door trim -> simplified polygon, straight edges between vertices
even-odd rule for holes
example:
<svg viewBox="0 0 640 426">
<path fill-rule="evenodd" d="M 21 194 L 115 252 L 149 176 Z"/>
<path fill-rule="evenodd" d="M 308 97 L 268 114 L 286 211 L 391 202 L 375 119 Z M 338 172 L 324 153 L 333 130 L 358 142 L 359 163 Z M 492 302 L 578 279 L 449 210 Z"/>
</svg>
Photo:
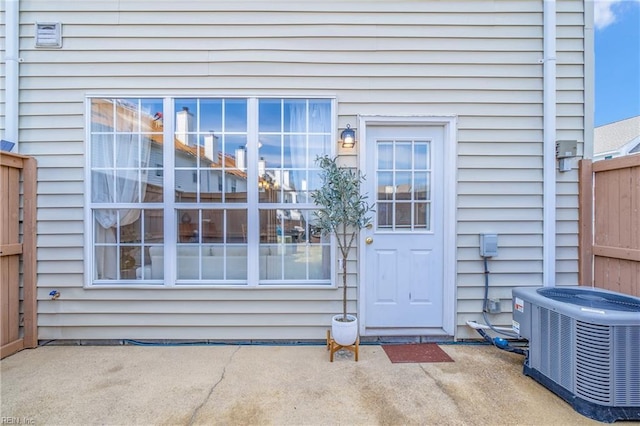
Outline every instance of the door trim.
<svg viewBox="0 0 640 426">
<path fill-rule="evenodd" d="M 368 328 L 366 319 L 365 288 L 367 280 L 367 272 L 365 266 L 366 250 L 360 250 L 359 271 L 358 308 L 360 335 L 365 336 L 404 336 L 408 335 L 455 336 L 456 306 L 456 264 L 455 260 L 456 252 L 456 232 L 457 216 L 455 206 L 457 194 L 457 116 L 453 115 L 429 116 L 398 116 L 376 115 L 358 115 L 358 128 L 360 135 L 358 147 L 359 165 L 360 170 L 365 170 L 366 166 L 367 140 L 367 126 L 436 126 L 444 128 L 443 146 L 444 164 L 445 168 L 444 181 L 443 278 L 443 315 L 442 328 L 432 329 L 419 328 L 405 329 L 384 329 Z M 365 232 L 361 232 L 359 240 L 360 247 L 364 247 Z M 447 173 L 453 169 L 454 173 Z"/>
</svg>

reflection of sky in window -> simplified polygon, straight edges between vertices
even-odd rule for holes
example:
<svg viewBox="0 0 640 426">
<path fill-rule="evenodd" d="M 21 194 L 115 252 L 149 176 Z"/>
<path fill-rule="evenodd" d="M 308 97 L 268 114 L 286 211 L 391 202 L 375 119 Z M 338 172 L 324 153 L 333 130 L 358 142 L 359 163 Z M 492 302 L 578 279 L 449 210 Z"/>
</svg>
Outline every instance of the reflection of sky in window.
<svg viewBox="0 0 640 426">
<path fill-rule="evenodd" d="M 378 142 L 378 169 L 392 169 L 393 161 L 393 145 L 389 142 Z"/>
<path fill-rule="evenodd" d="M 414 155 L 415 169 L 422 170 L 428 169 L 429 167 L 428 146 L 428 142 L 416 142 L 414 148 Z"/>
<path fill-rule="evenodd" d="M 279 99 L 261 99 L 258 101 L 259 107 L 259 117 L 260 147 L 259 156 L 267 162 L 267 167 L 304 168 L 313 166 L 316 157 L 330 151 L 331 100 Z M 311 132 L 326 132 L 326 135 L 309 135 L 307 129 Z M 268 135 L 264 133 L 278 133 L 278 135 Z M 279 158 L 282 153 L 283 159 Z"/>
<path fill-rule="evenodd" d="M 199 120 L 199 124 L 198 131 L 203 132 L 213 131 L 217 135 L 228 132 L 247 132 L 247 99 L 200 99 L 200 102 L 196 99 L 175 99 L 175 111 L 177 113 L 187 108 L 190 113 L 194 114 L 194 120 Z M 224 123 L 222 122 L 223 118 L 223 105 L 224 107 Z"/>
<path fill-rule="evenodd" d="M 247 137 L 244 135 L 224 135 L 224 149 L 226 153 L 231 155 L 235 155 L 235 150 L 240 148 L 244 148 L 247 143 Z"/>
<path fill-rule="evenodd" d="M 396 154 L 395 163 L 396 169 L 400 169 L 405 170 L 411 169 L 412 154 L 411 149 L 411 143 L 402 143 L 396 142 Z"/>
<path fill-rule="evenodd" d="M 315 157 L 331 151 L 332 100 L 326 99 L 258 99 L 259 158 L 264 159 L 268 168 L 300 168 L 315 167 Z M 248 143 L 246 136 L 238 137 L 228 134 L 238 132 L 247 133 L 247 123 L 248 103 L 247 99 L 206 99 L 184 98 L 174 100 L 175 113 L 178 114 L 186 109 L 193 115 L 194 126 L 199 134 L 198 140 L 202 145 L 203 137 L 211 131 L 219 138 L 218 149 L 223 150 L 228 155 L 235 155 L 235 150 L 244 146 Z M 148 107 L 152 110 L 163 104 L 161 99 Z"/>
<path fill-rule="evenodd" d="M 331 100 L 325 99 L 310 99 L 308 102 L 303 99 L 259 99 L 259 132 L 272 132 L 299 133 L 309 132 L 314 133 L 331 133 Z"/>
<path fill-rule="evenodd" d="M 265 135 L 260 137 L 260 142 L 262 146 L 259 149 L 259 158 L 266 160 L 266 167 L 269 168 L 277 167 L 281 167 L 281 146 L 280 141 L 281 139 L 279 135 Z"/>
<path fill-rule="evenodd" d="M 401 170 L 409 170 L 413 168 L 416 170 L 428 170 L 430 165 L 429 150 L 429 142 L 417 141 L 413 143 L 413 150 L 411 142 L 395 142 L 395 168 Z M 393 169 L 394 162 L 393 149 L 393 142 L 389 141 L 378 141 L 378 170 L 388 169 L 387 170 Z"/>
<path fill-rule="evenodd" d="M 227 99 L 225 102 L 225 132 L 247 132 L 247 101 L 243 99 Z"/>
<path fill-rule="evenodd" d="M 398 187 L 402 185 L 406 185 L 410 186 L 411 184 L 411 172 L 397 172 L 395 176 L 395 183 L 396 187 Z"/>
<path fill-rule="evenodd" d="M 199 118 L 199 132 L 207 132 L 211 131 L 221 133 L 222 129 L 222 99 L 204 99 L 200 101 Z"/>
<path fill-rule="evenodd" d="M 279 132 L 281 129 L 281 101 L 278 99 L 261 99 L 259 102 L 259 132 Z"/>
<path fill-rule="evenodd" d="M 391 172 L 378 172 L 378 185 L 381 186 L 393 186 L 393 173 Z"/>
</svg>

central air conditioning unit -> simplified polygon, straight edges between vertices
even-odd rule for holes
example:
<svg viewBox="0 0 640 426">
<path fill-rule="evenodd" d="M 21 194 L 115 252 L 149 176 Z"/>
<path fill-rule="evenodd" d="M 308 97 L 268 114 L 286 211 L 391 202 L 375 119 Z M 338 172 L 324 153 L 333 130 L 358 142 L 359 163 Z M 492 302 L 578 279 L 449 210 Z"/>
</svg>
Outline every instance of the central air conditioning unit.
<svg viewBox="0 0 640 426">
<path fill-rule="evenodd" d="M 531 377 L 565 400 L 578 412 L 592 419 L 609 423 L 619 420 L 640 420 L 640 298 L 625 295 L 609 291 L 584 287 L 567 287 L 563 288 L 513 288 L 513 330 L 523 338 L 529 340 L 529 352 L 524 364 L 524 374 Z"/>
</svg>

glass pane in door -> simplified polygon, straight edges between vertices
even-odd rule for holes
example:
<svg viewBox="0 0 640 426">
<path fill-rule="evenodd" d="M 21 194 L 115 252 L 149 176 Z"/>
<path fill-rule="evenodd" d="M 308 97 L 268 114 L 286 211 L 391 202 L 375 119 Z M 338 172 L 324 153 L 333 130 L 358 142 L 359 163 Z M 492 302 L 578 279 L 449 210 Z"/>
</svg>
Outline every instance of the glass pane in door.
<svg viewBox="0 0 640 426">
<path fill-rule="evenodd" d="M 378 229 L 390 231 L 396 230 L 403 232 L 410 230 L 430 231 L 431 227 L 431 158 L 430 142 L 422 140 L 377 140 L 376 150 L 377 224 Z"/>
</svg>

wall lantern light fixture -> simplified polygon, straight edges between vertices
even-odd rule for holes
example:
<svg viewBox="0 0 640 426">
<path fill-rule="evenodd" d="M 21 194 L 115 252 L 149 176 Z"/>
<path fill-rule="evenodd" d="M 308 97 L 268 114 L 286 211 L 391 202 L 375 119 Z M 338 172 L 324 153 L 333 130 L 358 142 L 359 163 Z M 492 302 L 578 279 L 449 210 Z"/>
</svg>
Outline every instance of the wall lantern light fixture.
<svg viewBox="0 0 640 426">
<path fill-rule="evenodd" d="M 342 147 L 345 148 L 352 148 L 354 147 L 356 142 L 355 135 L 355 130 L 354 130 L 350 128 L 350 124 L 347 124 L 345 129 L 341 132 L 340 138 L 342 142 Z"/>
</svg>

